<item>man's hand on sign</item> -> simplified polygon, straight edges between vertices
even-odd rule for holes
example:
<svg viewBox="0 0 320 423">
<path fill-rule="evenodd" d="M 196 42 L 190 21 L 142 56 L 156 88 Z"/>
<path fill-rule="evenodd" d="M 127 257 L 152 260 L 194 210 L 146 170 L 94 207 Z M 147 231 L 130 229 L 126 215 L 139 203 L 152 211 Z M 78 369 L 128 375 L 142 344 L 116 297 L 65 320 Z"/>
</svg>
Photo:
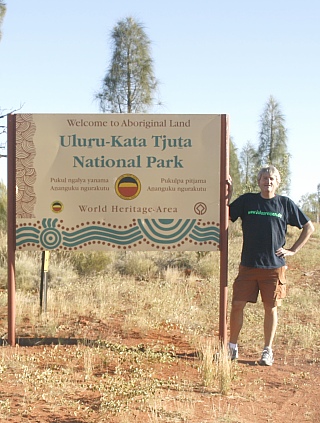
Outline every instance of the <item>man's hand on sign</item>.
<svg viewBox="0 0 320 423">
<path fill-rule="evenodd" d="M 233 191 L 233 187 L 232 180 L 231 176 L 229 175 L 227 180 L 226 182 L 228 186 L 228 205 L 229 205 L 232 195 Z"/>
</svg>

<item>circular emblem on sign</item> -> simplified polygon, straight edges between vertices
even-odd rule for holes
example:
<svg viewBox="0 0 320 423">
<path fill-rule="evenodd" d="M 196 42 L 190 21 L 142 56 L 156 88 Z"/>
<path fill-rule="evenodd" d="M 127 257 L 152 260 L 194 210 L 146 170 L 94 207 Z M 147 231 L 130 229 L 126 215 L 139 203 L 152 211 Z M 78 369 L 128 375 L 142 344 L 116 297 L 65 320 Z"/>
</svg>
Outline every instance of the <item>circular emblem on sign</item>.
<svg viewBox="0 0 320 423">
<path fill-rule="evenodd" d="M 195 213 L 199 215 L 202 215 L 206 213 L 207 209 L 207 208 L 206 204 L 202 202 L 199 202 L 195 204 L 194 209 Z"/>
<path fill-rule="evenodd" d="M 62 237 L 58 230 L 54 228 L 47 228 L 41 233 L 40 237 L 40 241 L 43 246 L 47 249 L 55 249 L 60 245 L 62 238 Z"/>
<path fill-rule="evenodd" d="M 115 184 L 115 190 L 118 196 L 123 199 L 126 200 L 131 200 L 135 198 L 140 194 L 141 188 L 141 184 L 139 179 L 135 176 L 131 174 L 125 174 L 120 176 L 117 180 Z"/>
<path fill-rule="evenodd" d="M 58 213 L 62 212 L 63 208 L 63 203 L 60 201 L 54 201 L 51 205 L 51 209 L 54 213 Z"/>
</svg>

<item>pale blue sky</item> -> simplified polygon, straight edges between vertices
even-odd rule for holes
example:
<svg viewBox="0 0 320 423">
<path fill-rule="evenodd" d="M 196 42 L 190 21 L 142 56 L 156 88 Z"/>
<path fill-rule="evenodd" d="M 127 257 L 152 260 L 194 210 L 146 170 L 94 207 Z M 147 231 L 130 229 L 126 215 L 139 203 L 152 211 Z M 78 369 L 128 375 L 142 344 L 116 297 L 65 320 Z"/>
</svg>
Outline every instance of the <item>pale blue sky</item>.
<svg viewBox="0 0 320 423">
<path fill-rule="evenodd" d="M 242 0 L 217 1 L 213 0 L 163 0 L 158 2 L 147 0 L 123 0 L 118 2 L 103 0 L 56 0 L 52 2 L 40 0 L 7 0 L 7 11 L 2 28 L 3 36 L 0 45 L 0 107 L 7 112 L 22 106 L 21 113 L 99 113 L 98 105 L 93 99 L 100 86 L 111 58 L 110 31 L 120 19 L 130 16 L 143 23 L 151 41 L 155 75 L 160 82 L 160 96 L 164 106 L 156 113 L 225 113 L 230 115 L 230 133 L 239 151 L 247 141 L 258 143 L 259 118 L 270 95 L 278 100 L 286 120 L 292 173 L 291 198 L 297 202 L 303 194 L 315 192 L 320 181 L 320 82 L 320 4 L 319 0 Z M 0 179 L 6 181 L 6 159 L 0 158 Z M 5 137 L 1 137 L 0 142 L 5 143 Z"/>
</svg>

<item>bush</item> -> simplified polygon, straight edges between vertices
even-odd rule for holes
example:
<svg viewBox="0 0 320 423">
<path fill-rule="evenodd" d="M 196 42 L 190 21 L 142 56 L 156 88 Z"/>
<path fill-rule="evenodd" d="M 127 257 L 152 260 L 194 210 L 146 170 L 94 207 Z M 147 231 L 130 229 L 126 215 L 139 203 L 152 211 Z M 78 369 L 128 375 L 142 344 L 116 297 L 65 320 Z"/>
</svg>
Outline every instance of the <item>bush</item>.
<svg viewBox="0 0 320 423">
<path fill-rule="evenodd" d="M 95 274 L 107 271 L 108 267 L 112 261 L 111 257 L 105 252 L 101 251 L 90 251 L 88 252 L 83 252 L 75 253 L 70 256 L 70 261 L 72 265 L 78 274 L 82 276 L 87 276 L 91 274 Z"/>
<path fill-rule="evenodd" d="M 32 252 L 24 251 L 26 252 L 20 252 L 16 254 L 15 269 L 16 289 L 24 291 L 35 291 L 39 290 L 41 277 L 41 256 L 37 251 L 36 253 Z"/>
<path fill-rule="evenodd" d="M 0 230 L 5 230 L 7 223 L 7 189 L 5 184 L 1 181 L 0 182 Z"/>
<path fill-rule="evenodd" d="M 194 270 L 196 274 L 200 277 L 204 279 L 209 279 L 213 277 L 218 277 L 219 279 L 220 271 L 220 256 L 219 252 L 215 252 L 206 255 L 199 259 L 199 260 L 196 264 Z"/>
<path fill-rule="evenodd" d="M 142 280 L 147 280 L 156 276 L 158 272 L 158 267 L 150 257 L 149 259 L 147 254 L 143 252 L 128 252 L 120 255 L 114 265 L 116 271 L 123 275 L 135 277 Z"/>
</svg>

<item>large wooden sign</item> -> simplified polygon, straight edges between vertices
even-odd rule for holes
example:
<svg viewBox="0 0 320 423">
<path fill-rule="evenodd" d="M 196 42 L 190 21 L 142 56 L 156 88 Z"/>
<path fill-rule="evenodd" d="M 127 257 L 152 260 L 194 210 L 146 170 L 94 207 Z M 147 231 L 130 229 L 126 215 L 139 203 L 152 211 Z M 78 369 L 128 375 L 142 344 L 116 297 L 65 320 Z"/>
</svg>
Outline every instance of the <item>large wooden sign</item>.
<svg viewBox="0 0 320 423">
<path fill-rule="evenodd" d="M 114 249 L 207 251 L 219 249 L 220 234 L 220 193 L 221 139 L 226 138 L 221 129 L 222 115 L 163 115 L 123 114 L 72 115 L 58 114 L 16 114 L 16 250 L 110 250 Z"/>
</svg>

